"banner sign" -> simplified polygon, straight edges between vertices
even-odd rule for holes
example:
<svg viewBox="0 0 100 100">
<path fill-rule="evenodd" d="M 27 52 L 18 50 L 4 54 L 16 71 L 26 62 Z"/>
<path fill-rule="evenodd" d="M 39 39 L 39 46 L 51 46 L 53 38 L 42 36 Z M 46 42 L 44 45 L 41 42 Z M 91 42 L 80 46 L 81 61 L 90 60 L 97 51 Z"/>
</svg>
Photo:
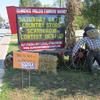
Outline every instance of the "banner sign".
<svg viewBox="0 0 100 100">
<path fill-rule="evenodd" d="M 65 17 L 66 9 L 49 8 L 17 8 L 16 13 L 17 13 L 16 18 L 17 16 L 17 27 L 18 39 L 21 51 L 22 50 L 36 50 L 59 49 L 64 48 L 65 44 Z"/>
<path fill-rule="evenodd" d="M 21 8 L 17 7 L 16 12 L 18 14 L 64 14 L 65 16 L 66 12 L 66 9 L 64 8 L 31 8 L 33 7 L 29 8 Z"/>
<path fill-rule="evenodd" d="M 37 70 L 39 66 L 39 54 L 37 53 L 21 52 L 14 52 L 13 55 L 13 68 L 18 69 L 24 69 L 31 70 L 32 69 Z"/>
</svg>

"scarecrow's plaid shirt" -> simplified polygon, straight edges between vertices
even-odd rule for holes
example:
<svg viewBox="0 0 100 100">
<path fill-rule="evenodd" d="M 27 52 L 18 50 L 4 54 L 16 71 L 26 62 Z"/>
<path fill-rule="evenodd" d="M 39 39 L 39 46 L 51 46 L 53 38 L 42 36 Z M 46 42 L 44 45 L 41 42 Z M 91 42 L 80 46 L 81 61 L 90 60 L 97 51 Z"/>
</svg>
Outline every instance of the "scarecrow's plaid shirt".
<svg viewBox="0 0 100 100">
<path fill-rule="evenodd" d="M 89 37 L 85 37 L 79 41 L 78 42 L 73 49 L 72 57 L 73 55 L 74 57 L 76 53 L 80 47 L 84 46 L 85 43 L 89 48 L 91 50 L 100 49 L 100 38 L 94 39 L 90 39 Z"/>
</svg>

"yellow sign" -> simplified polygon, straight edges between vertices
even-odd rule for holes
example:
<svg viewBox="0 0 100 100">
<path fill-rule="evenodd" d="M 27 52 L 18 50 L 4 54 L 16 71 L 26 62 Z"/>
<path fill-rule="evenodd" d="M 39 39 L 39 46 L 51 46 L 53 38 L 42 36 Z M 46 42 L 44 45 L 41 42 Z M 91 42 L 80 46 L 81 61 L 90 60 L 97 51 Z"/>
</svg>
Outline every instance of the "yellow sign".
<svg viewBox="0 0 100 100">
<path fill-rule="evenodd" d="M 20 69 L 33 69 L 37 70 L 39 66 L 39 53 L 35 53 L 23 52 L 14 52 L 13 55 L 13 68 Z"/>
</svg>

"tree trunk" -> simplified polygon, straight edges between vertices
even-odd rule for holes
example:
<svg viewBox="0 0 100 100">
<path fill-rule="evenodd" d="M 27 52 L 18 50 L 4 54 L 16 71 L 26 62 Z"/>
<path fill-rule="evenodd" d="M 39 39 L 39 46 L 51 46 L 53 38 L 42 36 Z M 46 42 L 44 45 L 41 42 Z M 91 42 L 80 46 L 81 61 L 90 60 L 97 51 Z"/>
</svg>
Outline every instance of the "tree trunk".
<svg viewBox="0 0 100 100">
<path fill-rule="evenodd" d="M 65 42 L 65 48 L 69 49 L 67 48 L 73 48 L 74 44 L 75 46 L 76 41 L 74 28 L 73 23 L 75 15 L 77 11 L 77 3 L 79 0 L 78 1 L 74 0 L 67 0 L 66 9 L 67 7 L 66 20 L 66 29 Z"/>
</svg>

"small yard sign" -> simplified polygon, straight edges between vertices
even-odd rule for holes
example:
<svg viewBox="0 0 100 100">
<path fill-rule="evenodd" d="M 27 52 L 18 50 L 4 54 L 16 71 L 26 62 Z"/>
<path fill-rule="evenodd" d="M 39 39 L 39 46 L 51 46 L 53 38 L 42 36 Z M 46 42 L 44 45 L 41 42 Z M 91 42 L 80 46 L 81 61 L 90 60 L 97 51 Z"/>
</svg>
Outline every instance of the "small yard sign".
<svg viewBox="0 0 100 100">
<path fill-rule="evenodd" d="M 21 52 L 14 52 L 13 55 L 13 68 L 20 69 L 24 69 L 31 70 L 32 69 L 37 70 L 39 66 L 39 54 L 37 53 Z"/>
</svg>

